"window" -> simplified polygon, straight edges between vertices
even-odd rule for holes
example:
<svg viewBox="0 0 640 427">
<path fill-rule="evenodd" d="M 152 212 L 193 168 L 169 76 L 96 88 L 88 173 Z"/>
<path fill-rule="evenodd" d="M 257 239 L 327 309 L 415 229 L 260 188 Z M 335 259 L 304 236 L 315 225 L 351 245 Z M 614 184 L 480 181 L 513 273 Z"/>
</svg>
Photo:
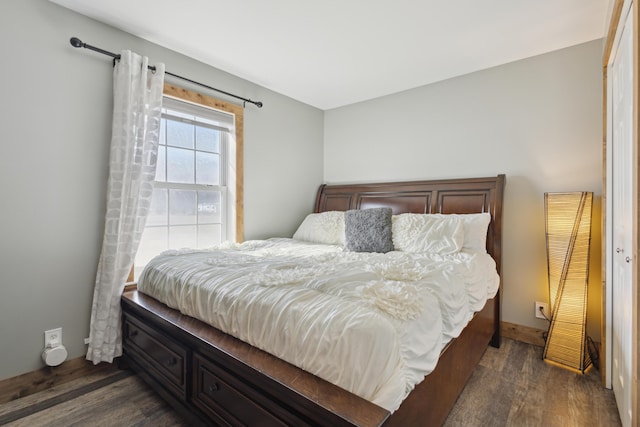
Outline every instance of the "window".
<svg viewBox="0 0 640 427">
<path fill-rule="evenodd" d="M 150 210 L 135 261 L 134 273 L 136 278 L 150 259 L 164 250 L 186 248 L 207 248 L 227 240 L 242 241 L 241 195 L 238 191 L 241 187 L 241 139 L 242 109 L 208 97 L 165 84 L 155 183 Z"/>
</svg>

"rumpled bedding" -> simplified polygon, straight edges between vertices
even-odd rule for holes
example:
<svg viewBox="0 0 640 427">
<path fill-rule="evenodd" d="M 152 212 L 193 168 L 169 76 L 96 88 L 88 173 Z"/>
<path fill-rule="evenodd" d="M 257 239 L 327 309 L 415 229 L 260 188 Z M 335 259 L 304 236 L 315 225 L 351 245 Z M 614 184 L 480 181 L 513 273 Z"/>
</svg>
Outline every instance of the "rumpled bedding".
<svg viewBox="0 0 640 427">
<path fill-rule="evenodd" d="M 499 280 L 493 259 L 487 253 L 464 251 L 448 255 L 389 252 L 385 254 L 345 252 L 342 246 L 308 243 L 291 239 L 278 238 L 237 244 L 223 244 L 213 250 L 193 250 L 167 251 L 153 259 L 141 274 L 138 290 L 187 315 L 194 317 L 368 400 L 392 412 L 396 410 L 406 395 L 434 369 L 441 351 L 452 338 L 457 337 L 468 322 L 498 290 Z"/>
</svg>

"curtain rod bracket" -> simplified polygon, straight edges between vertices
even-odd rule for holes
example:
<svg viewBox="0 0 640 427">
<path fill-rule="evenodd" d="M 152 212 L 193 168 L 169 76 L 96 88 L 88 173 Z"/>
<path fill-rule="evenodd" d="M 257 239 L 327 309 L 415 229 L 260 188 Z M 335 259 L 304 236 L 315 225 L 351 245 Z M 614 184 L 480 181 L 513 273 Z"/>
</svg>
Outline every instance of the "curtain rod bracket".
<svg viewBox="0 0 640 427">
<path fill-rule="evenodd" d="M 171 73 L 165 70 L 165 74 L 167 74 L 174 77 L 206 88 L 221 93 L 243 101 L 243 108 L 246 107 L 247 102 L 255 105 L 259 108 L 263 108 L 263 103 L 259 101 L 256 101 L 236 95 L 230 93 L 207 85 L 182 76 Z M 102 54 L 112 57 L 115 65 L 115 61 L 120 59 L 120 55 L 102 49 L 85 43 L 76 37 L 70 37 L 70 44 L 76 48 L 83 48 L 95 51 Z M 149 66 L 152 71 L 155 71 L 155 67 Z"/>
</svg>

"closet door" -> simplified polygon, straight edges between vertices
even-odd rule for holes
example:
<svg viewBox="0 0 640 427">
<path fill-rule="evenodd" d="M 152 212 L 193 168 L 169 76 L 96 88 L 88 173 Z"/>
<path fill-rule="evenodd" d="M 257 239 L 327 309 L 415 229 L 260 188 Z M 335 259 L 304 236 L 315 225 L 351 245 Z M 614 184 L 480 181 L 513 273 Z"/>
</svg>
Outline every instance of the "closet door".
<svg viewBox="0 0 640 427">
<path fill-rule="evenodd" d="M 612 110 L 611 122 L 612 130 L 612 168 L 611 172 L 612 188 L 611 200 L 612 204 L 612 245 L 611 249 L 612 283 L 612 359 L 611 374 L 612 384 L 623 426 L 630 426 L 632 417 L 631 397 L 632 393 L 632 326 L 633 322 L 632 305 L 633 291 L 632 287 L 633 241 L 632 237 L 633 197 L 632 172 L 633 138 L 633 28 L 632 13 L 627 13 L 621 20 L 622 35 L 614 52 L 614 59 L 610 69 L 609 76 L 612 80 L 610 101 Z"/>
</svg>

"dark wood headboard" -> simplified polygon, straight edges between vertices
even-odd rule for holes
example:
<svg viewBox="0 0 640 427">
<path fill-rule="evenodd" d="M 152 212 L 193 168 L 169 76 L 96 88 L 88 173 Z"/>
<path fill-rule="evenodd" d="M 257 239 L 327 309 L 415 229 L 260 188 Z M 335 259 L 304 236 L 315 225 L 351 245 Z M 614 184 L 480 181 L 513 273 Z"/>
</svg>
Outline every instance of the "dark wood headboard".
<svg viewBox="0 0 640 427">
<path fill-rule="evenodd" d="M 487 251 L 495 259 L 499 274 L 501 270 L 502 205 L 505 175 L 493 177 L 400 182 L 329 185 L 321 185 L 316 196 L 315 212 L 334 211 L 344 211 L 352 209 L 363 209 L 379 207 L 391 207 L 394 214 L 407 213 L 441 213 L 445 214 L 458 213 L 490 213 L 492 218 L 487 235 Z"/>
</svg>

